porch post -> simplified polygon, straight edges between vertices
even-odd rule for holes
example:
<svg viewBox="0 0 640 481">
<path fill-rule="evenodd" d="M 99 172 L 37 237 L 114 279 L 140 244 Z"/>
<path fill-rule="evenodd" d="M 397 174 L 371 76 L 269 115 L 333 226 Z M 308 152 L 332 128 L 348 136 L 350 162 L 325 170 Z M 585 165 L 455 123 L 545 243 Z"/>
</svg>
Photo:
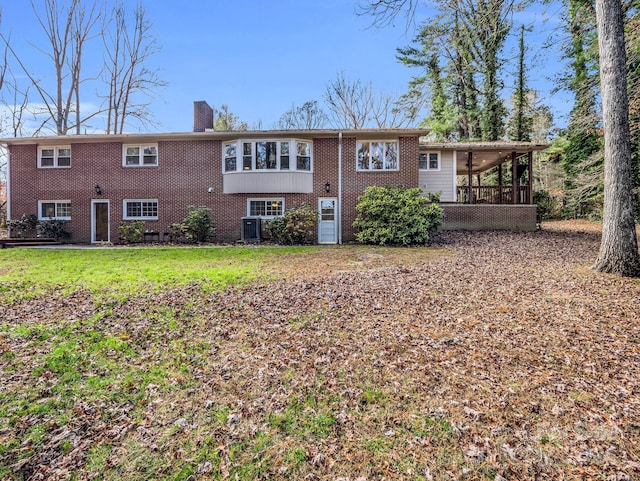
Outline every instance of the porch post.
<svg viewBox="0 0 640 481">
<path fill-rule="evenodd" d="M 533 152 L 529 150 L 528 155 L 528 203 L 531 204 L 533 203 L 533 196 L 532 198 L 533 190 Z"/>
<path fill-rule="evenodd" d="M 512 159 L 512 203 L 514 204 L 519 203 L 519 194 L 517 191 L 517 154 L 514 150 L 511 155 Z"/>
<path fill-rule="evenodd" d="M 502 204 L 503 202 L 503 171 L 502 164 L 501 162 L 498 166 L 498 174 L 499 194 L 499 203 Z"/>
<path fill-rule="evenodd" d="M 473 181 L 472 164 L 472 160 L 473 154 L 471 150 L 468 153 L 467 168 L 468 166 L 468 199 L 470 204 L 476 203 L 474 202 L 473 193 Z"/>
</svg>

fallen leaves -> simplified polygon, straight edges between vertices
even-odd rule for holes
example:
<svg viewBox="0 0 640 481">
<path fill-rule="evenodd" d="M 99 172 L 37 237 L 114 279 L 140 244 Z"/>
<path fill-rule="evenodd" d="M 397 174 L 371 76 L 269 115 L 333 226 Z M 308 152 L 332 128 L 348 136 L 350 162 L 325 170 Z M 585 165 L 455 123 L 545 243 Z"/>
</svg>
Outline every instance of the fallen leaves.
<svg viewBox="0 0 640 481">
<path fill-rule="evenodd" d="M 322 271 L 322 250 L 313 259 L 287 256 L 286 276 L 214 294 L 203 294 L 196 285 L 101 305 L 81 291 L 70 300 L 53 294 L 9 305 L 2 314 L 0 410 L 0 463 L 14 479 L 63 479 L 74 473 L 81 480 L 101 471 L 104 479 L 178 478 L 229 479 L 427 479 L 633 479 L 640 476 L 640 283 L 587 270 L 599 247 L 597 232 L 552 227 L 537 233 L 486 232 L 441 234 L 439 255 L 420 260 L 418 250 L 404 249 L 386 264 L 385 253 L 362 254 L 345 268 L 333 257 L 329 275 Z M 51 362 L 75 358 L 75 370 Z M 77 345 L 77 352 L 61 351 L 60 346 Z M 111 341 L 102 345 L 94 332 Z"/>
</svg>

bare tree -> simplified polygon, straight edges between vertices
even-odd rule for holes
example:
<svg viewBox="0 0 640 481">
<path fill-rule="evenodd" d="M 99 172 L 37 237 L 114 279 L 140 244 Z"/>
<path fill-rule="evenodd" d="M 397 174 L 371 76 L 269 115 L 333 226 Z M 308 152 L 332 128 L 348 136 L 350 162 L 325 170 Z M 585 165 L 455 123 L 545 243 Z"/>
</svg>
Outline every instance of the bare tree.
<svg viewBox="0 0 640 481">
<path fill-rule="evenodd" d="M 359 129 L 368 127 L 389 128 L 402 127 L 410 124 L 415 121 L 415 111 L 401 108 L 401 99 L 387 94 L 375 91 L 371 83 L 363 83 L 359 80 L 351 81 L 345 78 L 344 73 L 339 73 L 335 80 L 330 81 L 326 88 L 325 95 L 325 100 L 328 106 L 333 122 L 337 128 Z"/>
<path fill-rule="evenodd" d="M 324 128 L 328 120 L 327 116 L 323 110 L 319 107 L 317 101 L 307 101 L 300 107 L 292 105 L 291 109 L 283 114 L 275 125 L 275 129 L 290 130 L 295 129 L 300 130 L 319 129 Z"/>
<path fill-rule="evenodd" d="M 325 92 L 325 99 L 329 108 L 330 113 L 336 126 L 340 128 L 349 128 L 356 129 L 365 127 L 369 120 L 373 102 L 372 84 L 363 84 L 360 80 L 350 81 L 345 78 L 344 73 L 340 73 L 335 79 L 329 82 Z"/>
<path fill-rule="evenodd" d="M 7 194 L 7 186 L 8 178 L 7 165 L 8 159 L 7 154 L 4 150 L 0 152 L 0 224 L 2 225 L 6 222 L 7 216 L 7 202 L 6 198 Z M 8 70 L 8 63 L 7 59 L 8 55 L 8 46 L 6 45 L 3 53 L 2 62 L 0 65 L 0 93 L 5 89 L 5 76 Z M 0 24 L 2 19 L 2 13 L 0 9 Z M 0 130 L 4 131 L 4 124 Z"/>
<path fill-rule="evenodd" d="M 620 0 L 595 0 L 600 62 L 600 78 L 605 146 L 604 218 L 601 244 L 599 253 L 593 268 L 599 271 L 625 276 L 640 276 L 640 258 L 634 220 L 633 197 L 633 167 L 631 155 L 628 115 L 627 77 L 624 28 L 622 8 Z"/>
<path fill-rule="evenodd" d="M 109 86 L 109 93 L 107 99 L 107 133 L 123 133 L 128 118 L 134 118 L 144 123 L 152 121 L 148 107 L 149 103 L 140 101 L 140 94 L 151 97 L 156 89 L 166 86 L 166 82 L 162 81 L 155 72 L 147 67 L 145 62 L 160 49 L 150 32 L 152 24 L 147 20 L 145 7 L 139 2 L 134 11 L 132 27 L 128 22 L 127 13 L 122 3 L 118 3 L 114 7 L 110 16 L 110 24 L 105 24 L 103 28 L 104 32 L 106 80 Z"/>
<path fill-rule="evenodd" d="M 360 0 L 357 4 L 357 13 L 360 15 L 366 15 L 373 18 L 373 24 L 379 26 L 387 26 L 392 24 L 399 16 L 404 16 L 406 24 L 408 30 L 414 20 L 415 13 L 416 9 L 422 0 Z"/>
<path fill-rule="evenodd" d="M 24 91 L 19 87 L 19 83 L 15 76 L 9 70 L 7 79 L 3 84 L 3 89 L 2 104 L 8 114 L 7 116 L 6 125 L 3 125 L 3 131 L 8 131 L 12 137 L 18 137 L 25 134 L 25 116 L 31 113 L 28 102 L 30 86 L 29 84 Z"/>
<path fill-rule="evenodd" d="M 7 47 L 16 59 L 21 68 L 43 101 L 46 118 L 43 125 L 53 122 L 56 134 L 63 135 L 74 129 L 79 133 L 82 122 L 95 115 L 95 112 L 83 119 L 80 116 L 79 102 L 80 98 L 80 86 L 83 81 L 81 76 L 83 51 L 86 43 L 92 36 L 100 15 L 95 1 L 88 4 L 79 0 L 72 0 L 68 6 L 59 4 L 57 0 L 44 0 L 44 13 L 41 15 L 33 0 L 31 0 L 32 9 L 50 44 L 51 50 L 38 49 L 53 61 L 55 75 L 55 92 L 49 91 L 43 83 L 33 75 L 13 49 L 6 38 L 2 37 Z M 75 113 L 75 124 L 71 120 L 71 113 Z"/>
</svg>

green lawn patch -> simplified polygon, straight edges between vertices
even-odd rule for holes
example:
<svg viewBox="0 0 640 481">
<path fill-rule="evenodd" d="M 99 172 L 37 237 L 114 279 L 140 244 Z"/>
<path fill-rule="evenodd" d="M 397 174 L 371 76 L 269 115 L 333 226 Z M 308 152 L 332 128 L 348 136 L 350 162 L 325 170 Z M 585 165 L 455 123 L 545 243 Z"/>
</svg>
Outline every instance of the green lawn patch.
<svg viewBox="0 0 640 481">
<path fill-rule="evenodd" d="M 67 293 L 81 288 L 96 292 L 110 292 L 125 295 L 159 291 L 163 289 L 198 283 L 206 290 L 222 289 L 230 285 L 248 282 L 264 274 L 264 267 L 279 255 L 311 252 L 317 248 L 239 247 L 205 247 L 193 248 L 173 247 L 155 248 L 71 249 L 8 249 L 0 251 L 0 295 L 9 298 L 38 295 L 49 289 L 62 290 Z"/>
</svg>

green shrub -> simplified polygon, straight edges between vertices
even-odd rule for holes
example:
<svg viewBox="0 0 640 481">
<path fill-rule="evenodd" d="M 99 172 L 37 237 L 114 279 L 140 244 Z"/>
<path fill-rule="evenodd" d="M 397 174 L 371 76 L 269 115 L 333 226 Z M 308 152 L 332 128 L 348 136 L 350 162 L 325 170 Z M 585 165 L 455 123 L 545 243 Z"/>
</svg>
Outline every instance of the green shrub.
<svg viewBox="0 0 640 481">
<path fill-rule="evenodd" d="M 427 243 L 432 232 L 441 224 L 444 213 L 438 202 L 437 196 L 428 199 L 422 196 L 420 188 L 412 188 L 406 189 L 400 186 L 389 186 L 385 187 L 371 186 L 366 188 L 364 194 L 360 196 L 356 208 L 358 214 L 352 226 L 356 229 L 355 239 L 359 242 L 369 244 L 392 245 L 421 245 Z"/>
<path fill-rule="evenodd" d="M 181 223 L 174 223 L 169 226 L 171 237 L 172 242 L 182 242 L 185 238 L 185 226 Z"/>
<path fill-rule="evenodd" d="M 16 233 L 18 237 L 25 237 L 26 233 L 30 230 L 36 228 L 38 218 L 36 214 L 23 214 L 20 219 L 14 220 L 9 220 L 6 222 L 7 226 L 10 230 L 12 236 L 15 236 Z"/>
<path fill-rule="evenodd" d="M 266 222 L 266 228 L 273 240 L 281 244 L 289 245 L 300 244 L 313 244 L 315 238 L 314 233 L 318 218 L 318 212 L 312 209 L 307 202 L 298 207 L 295 206 L 288 209 L 283 216 L 274 218 Z"/>
<path fill-rule="evenodd" d="M 543 190 L 533 192 L 533 202 L 536 206 L 537 222 L 539 223 L 544 220 L 558 218 L 561 216 L 559 203 L 556 198 L 551 195 L 547 190 Z"/>
<path fill-rule="evenodd" d="M 133 221 L 122 221 L 118 227 L 119 237 L 127 243 L 141 243 L 144 238 L 145 226 L 145 222 L 141 220 L 137 220 Z"/>
<path fill-rule="evenodd" d="M 57 241 L 62 238 L 67 238 L 71 236 L 71 234 L 66 228 L 66 221 L 58 219 L 48 219 L 46 220 L 42 220 L 37 226 L 37 237 L 44 238 L 49 238 L 53 239 Z"/>
<path fill-rule="evenodd" d="M 211 209 L 204 206 L 192 206 L 188 206 L 188 213 L 181 223 L 181 230 L 185 238 L 190 242 L 194 243 L 207 242 L 215 235 L 215 223 L 211 216 Z"/>
</svg>

